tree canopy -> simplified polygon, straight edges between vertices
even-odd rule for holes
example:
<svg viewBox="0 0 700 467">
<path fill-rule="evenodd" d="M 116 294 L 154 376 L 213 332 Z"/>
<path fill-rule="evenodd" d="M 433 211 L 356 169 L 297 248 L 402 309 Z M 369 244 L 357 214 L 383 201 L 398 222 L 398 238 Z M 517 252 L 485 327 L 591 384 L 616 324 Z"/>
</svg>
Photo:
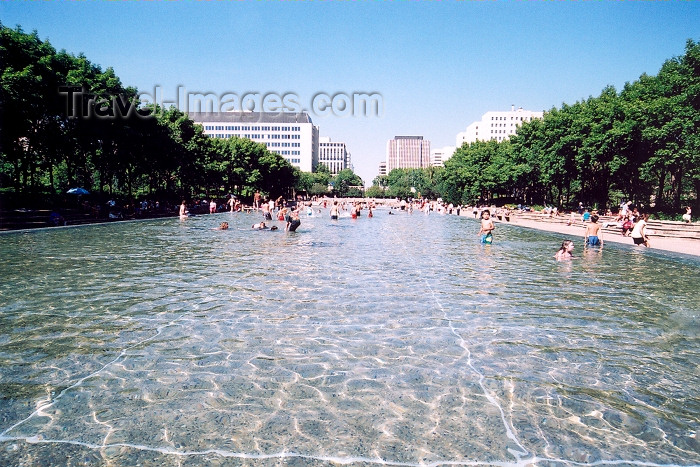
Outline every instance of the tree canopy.
<svg viewBox="0 0 700 467">
<path fill-rule="evenodd" d="M 231 192 L 246 197 L 259 190 L 272 197 L 291 194 L 293 188 L 311 195 L 362 196 L 362 180 L 349 168 L 333 176 L 322 163 L 313 173 L 303 173 L 261 144 L 243 138 L 211 139 L 187 115 L 175 108 L 164 109 L 139 103 L 137 89 L 123 85 L 112 68 L 103 69 L 82 55 L 74 56 L 40 39 L 36 33 L 0 26 L 0 99 L 4 115 L 0 140 L 0 189 L 22 195 L 62 193 L 78 185 L 93 191 L 132 198 L 155 195 L 173 198 L 222 197 Z M 697 207 L 700 188 L 700 44 L 688 39 L 684 55 L 666 60 L 656 76 L 644 74 L 618 91 L 609 85 L 597 96 L 548 110 L 542 118 L 523 123 L 508 141 L 479 141 L 461 146 L 442 168 L 392 170 L 390 174 L 375 179 L 371 194 L 395 197 L 441 197 L 453 203 L 484 203 L 513 201 L 553 204 L 564 207 L 580 203 L 603 208 L 616 203 L 622 198 L 659 210 L 677 211 L 688 204 Z"/>
<path fill-rule="evenodd" d="M 527 203 L 546 203 L 566 207 L 582 202 L 587 205 L 605 208 L 625 199 L 641 206 L 676 212 L 686 205 L 697 205 L 700 186 L 700 44 L 689 39 L 683 56 L 667 60 L 656 76 L 643 75 L 637 80 L 626 84 L 620 93 L 612 86 L 604 87 L 600 95 L 546 111 L 543 118 L 524 123 L 510 139 L 502 141 L 479 141 L 461 146 L 444 165 L 444 170 L 426 169 L 406 169 L 375 179 L 375 185 L 380 186 L 391 196 L 408 197 L 412 186 L 429 197 L 438 195 L 453 203 L 485 203 L 515 201 Z"/>
<path fill-rule="evenodd" d="M 222 197 L 229 193 L 247 196 L 258 190 L 272 196 L 289 195 L 300 175 L 285 159 L 262 145 L 246 139 L 211 139 L 184 113 L 175 108 L 163 109 L 156 106 L 143 106 L 138 100 L 138 90 L 124 86 L 111 68 L 104 70 L 81 55 L 75 56 L 63 51 L 57 52 L 48 41 L 41 41 L 36 31 L 28 35 L 19 27 L 12 29 L 0 25 L 0 94 L 4 115 L 0 143 L 0 186 L 22 195 L 63 193 L 69 187 L 81 186 L 91 191 L 127 197 L 158 195 L 179 199 L 199 196 Z"/>
</svg>

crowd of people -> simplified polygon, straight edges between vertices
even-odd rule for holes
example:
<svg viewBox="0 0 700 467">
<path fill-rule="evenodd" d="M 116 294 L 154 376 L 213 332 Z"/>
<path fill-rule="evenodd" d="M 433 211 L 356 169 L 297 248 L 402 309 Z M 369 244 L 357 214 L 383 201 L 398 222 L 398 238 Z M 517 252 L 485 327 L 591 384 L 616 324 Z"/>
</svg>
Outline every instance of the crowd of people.
<svg viewBox="0 0 700 467">
<path fill-rule="evenodd" d="M 375 200 L 353 200 L 329 198 L 318 198 L 311 201 L 300 200 L 290 203 L 281 196 L 276 199 L 266 198 L 256 191 L 252 206 L 243 205 L 236 197 L 231 196 L 221 206 L 212 200 L 207 204 L 206 200 L 198 201 L 196 205 L 209 206 L 209 213 L 225 211 L 236 212 L 259 212 L 263 219 L 250 227 L 256 230 L 277 230 L 278 226 L 270 225 L 272 220 L 287 221 L 284 230 L 294 232 L 301 224 L 302 216 L 321 216 L 323 207 L 332 221 L 343 217 L 356 218 L 363 216 L 364 211 L 369 218 L 374 217 L 374 211 L 377 206 Z M 623 202 L 615 215 L 608 208 L 604 215 L 611 218 L 610 222 L 600 223 L 601 217 L 597 211 L 585 208 L 580 202 L 578 210 L 572 210 L 569 214 L 567 225 L 581 225 L 585 227 L 583 238 L 584 247 L 600 247 L 604 246 L 603 229 L 613 226 L 619 227 L 621 235 L 631 237 L 635 245 L 651 246 L 647 231 L 649 215 L 641 212 L 629 202 Z M 506 207 L 494 208 L 446 203 L 441 200 L 404 199 L 383 201 L 390 206 L 389 215 L 393 215 L 396 210 L 409 213 L 418 212 L 428 215 L 432 213 L 444 215 L 470 216 L 480 219 L 479 241 L 484 244 L 493 244 L 495 227 L 494 220 L 509 221 L 514 212 Z M 572 259 L 575 246 L 574 240 L 566 239 L 554 256 L 558 260 Z M 564 214 L 555 207 L 545 206 L 541 214 L 550 217 L 557 217 Z M 185 217 L 190 213 L 184 200 L 180 208 L 180 215 Z M 686 222 L 691 222 L 691 208 L 689 206 L 683 218 Z M 521 212 L 532 211 L 528 207 L 519 205 L 517 210 Z M 228 223 L 224 222 L 218 227 L 219 231 L 228 229 Z"/>
<path fill-rule="evenodd" d="M 260 222 L 254 223 L 251 228 L 255 230 L 277 230 L 278 226 L 269 226 L 269 221 L 275 219 L 279 221 L 286 221 L 285 231 L 295 232 L 301 224 L 301 216 L 321 215 L 320 207 L 314 212 L 312 201 L 301 201 L 290 203 L 281 196 L 274 200 L 262 197 L 258 191 L 254 197 L 252 206 L 243 205 L 236 197 L 230 196 L 224 205 L 220 206 L 212 199 L 208 204 L 206 200 L 197 201 L 189 207 L 184 199 L 179 208 L 179 215 L 182 220 L 192 215 L 191 206 L 198 207 L 209 205 L 209 214 L 222 211 L 239 212 L 243 211 L 250 212 L 259 212 L 264 219 Z M 340 217 L 347 217 L 356 218 L 362 216 L 362 212 L 366 210 L 369 218 L 373 217 L 376 206 L 373 201 L 358 201 L 350 202 L 346 200 L 331 200 L 325 198 L 321 201 L 317 201 L 318 206 L 323 206 L 323 208 L 330 208 L 330 218 L 335 221 Z M 229 226 L 227 222 L 223 222 L 216 230 L 227 230 Z"/>
<path fill-rule="evenodd" d="M 610 210 L 606 210 L 606 216 L 614 218 L 613 222 L 601 225 L 597 222 L 600 218 L 597 211 L 584 208 L 582 203 L 579 203 L 579 211 L 580 219 L 585 228 L 584 237 L 584 246 L 603 246 L 604 242 L 601 228 L 613 225 L 619 228 L 622 236 L 631 237 L 635 245 L 643 245 L 650 248 L 650 242 L 647 232 L 647 228 L 649 217 L 647 213 L 642 214 L 637 207 L 633 207 L 631 201 L 621 202 L 617 215 L 613 214 Z M 554 257 L 558 260 L 572 259 L 573 255 L 574 244 L 572 240 L 568 239 L 563 242 Z M 567 225 L 575 225 L 578 219 L 575 211 L 571 211 Z M 686 222 L 690 222 L 691 207 L 687 207 L 687 218 Z"/>
</svg>

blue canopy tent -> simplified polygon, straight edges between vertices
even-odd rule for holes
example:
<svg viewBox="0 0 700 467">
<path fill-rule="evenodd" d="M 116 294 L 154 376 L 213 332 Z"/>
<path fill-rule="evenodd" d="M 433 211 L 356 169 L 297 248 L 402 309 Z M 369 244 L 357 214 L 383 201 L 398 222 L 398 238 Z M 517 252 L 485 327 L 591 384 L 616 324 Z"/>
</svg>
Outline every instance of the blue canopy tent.
<svg viewBox="0 0 700 467">
<path fill-rule="evenodd" d="M 66 192 L 67 194 L 84 195 L 88 195 L 89 193 L 89 191 L 83 188 L 71 188 Z"/>
</svg>

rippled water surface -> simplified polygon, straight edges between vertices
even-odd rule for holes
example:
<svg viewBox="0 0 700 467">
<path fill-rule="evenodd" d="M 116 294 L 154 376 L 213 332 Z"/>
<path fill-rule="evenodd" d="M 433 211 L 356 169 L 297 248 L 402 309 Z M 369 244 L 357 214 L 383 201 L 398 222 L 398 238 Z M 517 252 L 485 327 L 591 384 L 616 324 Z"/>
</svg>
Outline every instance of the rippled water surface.
<svg viewBox="0 0 700 467">
<path fill-rule="evenodd" d="M 191 218 L 108 224 L 0 235 L 0 465 L 217 465 L 325 465 L 333 463 L 412 465 L 469 464 L 524 465 L 700 465 L 698 297 L 698 259 L 615 245 L 583 253 L 577 239 L 577 260 L 560 264 L 551 259 L 563 237 L 499 224 L 493 245 L 478 244 L 476 220 L 449 216 L 379 212 L 372 218 L 330 220 L 326 217 L 304 218 L 297 233 L 249 230 L 258 216 L 226 213 Z M 211 230 L 226 219 L 232 225 L 229 231 Z"/>
</svg>

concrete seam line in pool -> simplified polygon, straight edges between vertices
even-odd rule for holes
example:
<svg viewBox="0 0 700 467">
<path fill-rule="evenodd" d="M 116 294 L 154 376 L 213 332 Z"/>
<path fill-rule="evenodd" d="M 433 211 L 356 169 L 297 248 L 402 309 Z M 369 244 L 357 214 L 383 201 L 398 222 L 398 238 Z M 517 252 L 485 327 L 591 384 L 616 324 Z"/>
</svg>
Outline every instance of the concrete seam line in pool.
<svg viewBox="0 0 700 467">
<path fill-rule="evenodd" d="M 10 431 L 24 424 L 36 416 L 41 415 L 43 411 L 51 407 L 62 398 L 65 393 L 79 386 L 85 381 L 99 374 L 107 368 L 115 363 L 125 356 L 127 351 L 158 337 L 164 329 L 175 325 L 180 321 L 186 318 L 183 316 L 161 326 L 156 328 L 156 333 L 153 335 L 126 347 L 122 349 L 116 357 L 94 372 L 87 375 L 81 378 L 77 381 L 64 389 L 52 400 L 39 401 L 39 403 L 44 402 L 49 402 L 41 405 L 33 412 L 30 415 L 11 426 L 0 433 L 0 442 L 6 439 L 30 439 L 26 437 L 15 438 L 7 435 Z M 237 279 L 234 283 L 239 281 Z"/>
<path fill-rule="evenodd" d="M 161 334 L 163 329 L 174 325 L 185 317 L 181 317 L 157 328 L 157 332 L 153 335 L 122 349 L 116 357 L 97 370 L 81 378 L 77 381 L 64 389 L 52 400 L 39 401 L 39 403 L 44 402 L 49 402 L 41 405 L 27 417 L 21 420 L 0 433 L 0 442 L 7 439 L 24 439 L 28 441 L 36 437 L 17 437 L 8 436 L 9 432 L 27 422 L 36 416 L 42 415 L 43 411 L 53 406 L 69 391 L 79 386 L 85 381 L 99 374 L 107 368 L 115 363 L 125 356 L 127 351 L 145 343 L 157 337 Z M 50 418 L 52 418 L 48 415 L 44 415 Z"/>
<path fill-rule="evenodd" d="M 519 461 L 530 452 L 519 442 L 515 435 L 512 428 L 506 419 L 505 412 L 493 395 L 490 394 L 484 385 L 484 375 L 475 368 L 472 363 L 471 352 L 464 338 L 458 333 L 453 324 L 452 320 L 448 317 L 447 313 L 436 295 L 434 289 L 426 278 L 425 283 L 433 299 L 442 313 L 445 320 L 449 323 L 450 331 L 459 339 L 460 345 L 466 353 L 467 359 L 467 364 L 473 372 L 477 374 L 479 379 L 479 385 L 488 401 L 499 410 L 500 416 L 505 429 L 507 437 L 513 441 L 522 451 L 520 452 L 510 448 L 507 450 Z M 398 243 L 408 253 L 405 242 L 401 240 L 395 232 L 394 233 Z M 418 274 L 422 277 L 427 277 L 423 274 Z"/>
<path fill-rule="evenodd" d="M 601 465 L 698 466 L 692 412 L 693 392 L 694 263 L 675 265 L 646 251 L 628 255 L 620 247 L 563 265 L 550 259 L 554 236 L 505 226 L 497 246 L 482 246 L 476 238 L 477 220 L 393 216 L 342 226 L 318 219 L 315 234 L 289 236 L 213 231 L 217 218 L 199 218 L 187 226 L 133 226 L 108 240 L 101 230 L 50 233 L 46 238 L 6 242 L 3 316 L 10 332 L 0 339 L 6 358 L 0 379 L 9 381 L 0 438 L 0 464 L 31 463 L 32 458 L 62 465 L 68 457 L 127 465 L 146 458 L 163 465 L 225 463 L 416 465 L 495 465 L 522 467 L 537 460 L 575 467 Z M 530 453 L 516 459 L 523 450 L 506 435 L 508 426 Z M 12 430 L 5 430 L 41 407 L 40 411 Z M 489 395 L 503 408 L 505 424 Z"/>
</svg>

